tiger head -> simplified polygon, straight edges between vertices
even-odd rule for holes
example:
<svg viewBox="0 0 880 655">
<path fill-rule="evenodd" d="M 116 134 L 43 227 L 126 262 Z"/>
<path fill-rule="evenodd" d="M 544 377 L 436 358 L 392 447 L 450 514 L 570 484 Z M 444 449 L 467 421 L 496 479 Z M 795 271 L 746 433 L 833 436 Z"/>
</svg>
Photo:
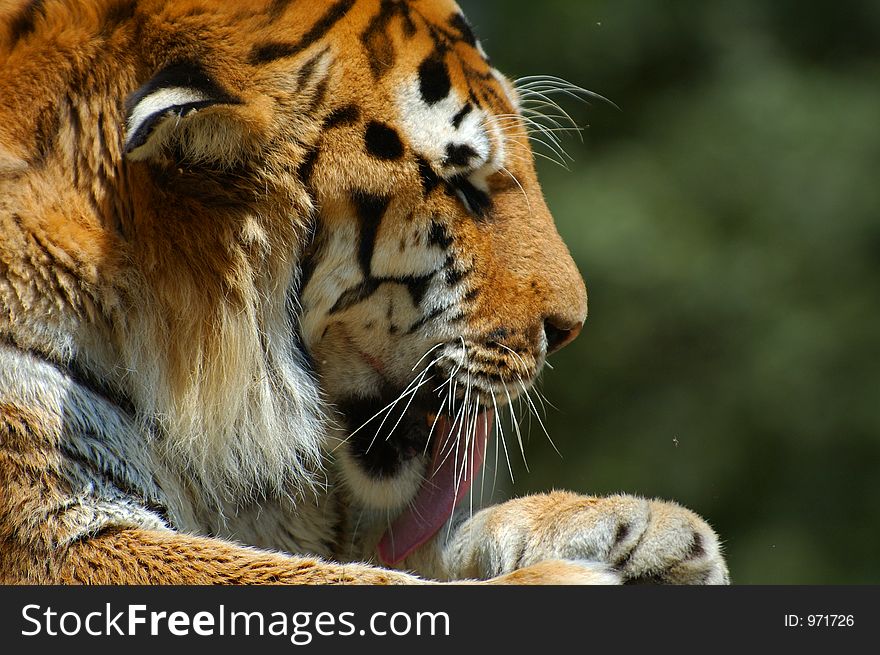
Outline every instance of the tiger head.
<svg viewBox="0 0 880 655">
<path fill-rule="evenodd" d="M 0 219 L 3 223 L 3 263 L 36 270 L 25 291 L 51 311 L 20 301 L 0 322 L 0 328 L 23 346 L 73 366 L 120 396 L 170 445 L 162 453 L 211 485 L 256 489 L 268 478 L 285 485 L 325 435 L 353 499 L 397 517 L 397 544 L 383 544 L 385 560 L 396 561 L 444 521 L 476 472 L 496 413 L 531 386 L 548 356 L 576 338 L 587 315 L 585 286 L 542 198 L 516 89 L 491 64 L 461 12 L 451 0 L 338 0 L 323 2 L 95 1 L 23 2 L 0 33 Z"/>
</svg>

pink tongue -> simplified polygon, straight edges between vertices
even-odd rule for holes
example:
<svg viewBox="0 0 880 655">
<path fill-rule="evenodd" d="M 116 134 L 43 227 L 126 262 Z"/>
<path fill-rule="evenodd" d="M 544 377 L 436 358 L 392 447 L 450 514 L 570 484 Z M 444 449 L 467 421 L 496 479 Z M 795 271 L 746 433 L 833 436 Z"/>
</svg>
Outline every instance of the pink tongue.
<svg viewBox="0 0 880 655">
<path fill-rule="evenodd" d="M 378 547 L 379 556 L 386 565 L 395 565 L 433 537 L 450 517 L 457 503 L 464 498 L 483 462 L 488 431 L 492 425 L 494 413 L 490 410 L 477 415 L 474 442 L 464 449 L 464 441 L 461 437 L 457 454 L 454 442 L 448 439 L 451 426 L 443 415 L 437 419 L 435 445 L 431 465 L 426 478 L 412 504 L 405 509 L 383 536 Z"/>
</svg>

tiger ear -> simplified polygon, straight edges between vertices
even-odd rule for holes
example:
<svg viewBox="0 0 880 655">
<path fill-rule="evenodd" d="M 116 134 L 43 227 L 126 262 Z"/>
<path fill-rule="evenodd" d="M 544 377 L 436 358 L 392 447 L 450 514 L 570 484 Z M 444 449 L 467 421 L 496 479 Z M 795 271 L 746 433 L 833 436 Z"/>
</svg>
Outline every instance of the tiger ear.
<svg viewBox="0 0 880 655">
<path fill-rule="evenodd" d="M 130 96 L 126 103 L 126 133 L 124 151 L 127 158 L 134 161 L 182 158 L 193 161 L 206 161 L 227 162 L 237 159 L 244 147 L 240 111 L 243 101 L 222 88 L 200 65 L 190 62 L 178 62 L 165 67 Z"/>
</svg>

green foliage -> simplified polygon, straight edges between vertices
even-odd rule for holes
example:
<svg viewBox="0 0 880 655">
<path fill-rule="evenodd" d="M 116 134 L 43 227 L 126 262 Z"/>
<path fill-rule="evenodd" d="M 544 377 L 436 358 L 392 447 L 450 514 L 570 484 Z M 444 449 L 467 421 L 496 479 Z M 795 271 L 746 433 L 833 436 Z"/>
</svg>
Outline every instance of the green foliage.
<svg viewBox="0 0 880 655">
<path fill-rule="evenodd" d="M 545 373 L 543 392 L 560 410 L 549 410 L 545 423 L 564 456 L 561 460 L 533 422 L 526 474 L 520 461 L 514 470 L 518 494 L 560 486 L 591 493 L 630 492 L 675 499 L 703 514 L 724 538 L 735 583 L 879 583 L 880 571 L 880 273 L 880 2 L 739 1 L 735 3 L 631 0 L 469 0 L 461 3 L 498 67 L 512 77 L 539 73 L 559 75 L 612 99 L 622 110 L 600 102 L 565 105 L 587 128 L 584 144 L 571 137 L 565 143 L 575 161 L 569 172 L 542 161 L 538 165 L 548 202 L 590 288 L 590 317 L 579 340 L 552 360 L 555 370 Z"/>
</svg>

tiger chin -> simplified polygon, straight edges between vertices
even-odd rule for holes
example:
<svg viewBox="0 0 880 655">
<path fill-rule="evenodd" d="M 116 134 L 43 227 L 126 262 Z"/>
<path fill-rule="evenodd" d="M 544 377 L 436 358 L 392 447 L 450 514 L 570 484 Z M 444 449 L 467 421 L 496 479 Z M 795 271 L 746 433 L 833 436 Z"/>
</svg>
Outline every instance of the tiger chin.
<svg viewBox="0 0 880 655">
<path fill-rule="evenodd" d="M 430 581 L 485 581 L 495 583 L 726 583 L 729 577 L 715 532 L 698 516 L 672 503 L 625 496 L 593 498 L 560 491 L 516 499 L 475 511 L 456 509 L 479 473 L 498 416 L 531 387 L 547 358 L 577 336 L 587 315 L 585 284 L 554 226 L 536 178 L 524 111 L 535 90 L 516 88 L 493 67 L 458 7 L 446 0 L 223 3 L 191 0 L 36 0 L 5 3 L 0 14 L 0 499 L 0 580 L 7 583 L 230 584 L 267 583 L 420 584 Z"/>
</svg>

